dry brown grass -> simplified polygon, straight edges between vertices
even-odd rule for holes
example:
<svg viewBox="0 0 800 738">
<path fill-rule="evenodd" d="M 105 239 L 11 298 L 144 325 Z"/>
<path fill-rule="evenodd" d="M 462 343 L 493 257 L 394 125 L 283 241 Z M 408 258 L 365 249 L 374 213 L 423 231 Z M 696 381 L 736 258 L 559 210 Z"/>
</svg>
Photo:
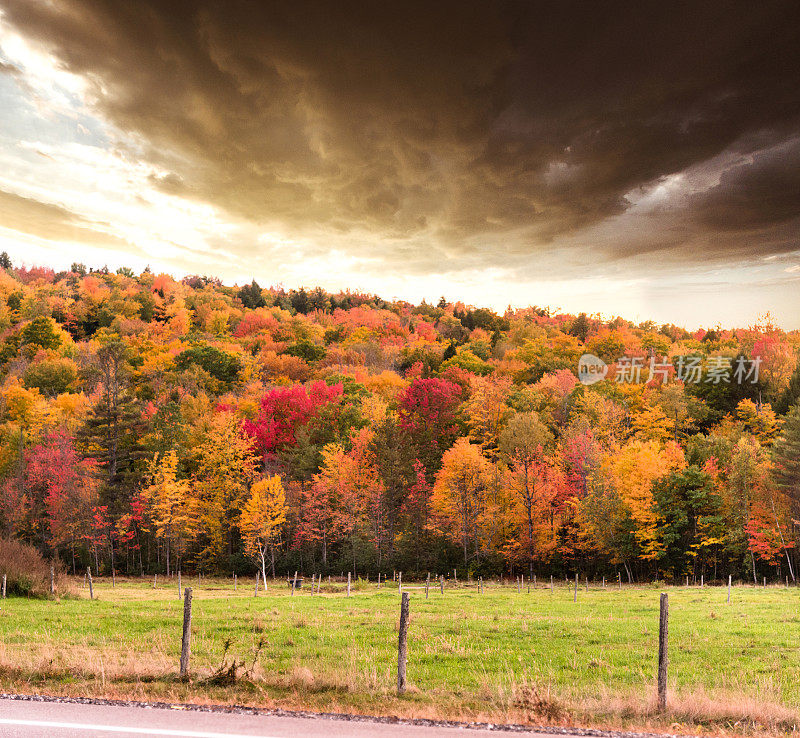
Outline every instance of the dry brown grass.
<svg viewBox="0 0 800 738">
<path fill-rule="evenodd" d="M 776 695 L 767 693 L 755 697 L 721 691 L 709 693 L 700 687 L 690 691 L 680 690 L 669 694 L 666 713 L 659 712 L 653 692 L 645 695 L 633 691 L 626 695 L 608 693 L 592 698 L 576 699 L 570 705 L 570 711 L 577 720 L 585 719 L 617 727 L 644 726 L 655 731 L 668 728 L 677 733 L 704 731 L 716 736 L 741 735 L 774 736 L 797 735 L 800 721 L 797 711 L 780 704 Z"/>
<path fill-rule="evenodd" d="M 0 580 L 4 574 L 7 578 L 7 595 L 14 595 L 40 597 L 50 596 L 50 573 L 51 563 L 45 560 L 35 548 L 16 539 L 0 538 Z M 54 562 L 56 594 L 61 596 L 74 594 L 74 589 L 70 579 L 66 576 L 59 562 Z"/>
</svg>

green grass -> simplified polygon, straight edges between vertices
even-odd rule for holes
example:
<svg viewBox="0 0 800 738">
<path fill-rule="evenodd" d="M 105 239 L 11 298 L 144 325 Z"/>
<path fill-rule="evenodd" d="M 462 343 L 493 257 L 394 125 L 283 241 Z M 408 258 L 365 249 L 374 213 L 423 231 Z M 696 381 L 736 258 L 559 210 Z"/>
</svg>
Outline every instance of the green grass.
<svg viewBox="0 0 800 738">
<path fill-rule="evenodd" d="M 660 726 L 676 723 L 740 731 L 790 731 L 800 715 L 800 589 L 736 587 L 729 606 L 724 588 L 670 587 L 670 715 L 655 715 L 652 704 L 657 651 L 659 587 L 579 588 L 577 604 L 565 583 L 518 594 L 515 587 L 487 586 L 482 596 L 475 587 L 432 588 L 427 601 L 423 590 L 412 590 L 408 673 L 411 690 L 404 699 L 394 696 L 399 602 L 396 586 L 363 585 L 348 599 L 341 585 L 313 598 L 306 589 L 290 597 L 284 581 L 270 583 L 269 592 L 254 599 L 252 581 L 241 580 L 235 594 L 230 580 L 186 579 L 184 585 L 193 587 L 192 682 L 183 684 L 176 677 L 180 646 L 182 606 L 174 579 L 152 589 L 152 580 L 118 580 L 114 589 L 108 581 L 95 582 L 95 601 L 81 588 L 77 597 L 54 600 L 7 599 L 0 604 L 0 686 L 6 690 L 184 700 L 207 700 L 426 716 Z M 256 663 L 251 675 L 232 684 L 208 685 L 201 680 L 221 665 L 226 640 L 232 643 L 227 657 Z"/>
</svg>

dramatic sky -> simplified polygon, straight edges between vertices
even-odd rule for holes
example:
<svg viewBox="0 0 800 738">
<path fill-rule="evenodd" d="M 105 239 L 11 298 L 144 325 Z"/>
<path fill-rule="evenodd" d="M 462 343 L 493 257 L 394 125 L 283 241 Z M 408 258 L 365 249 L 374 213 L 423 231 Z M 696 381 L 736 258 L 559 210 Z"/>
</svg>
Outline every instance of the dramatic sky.
<svg viewBox="0 0 800 738">
<path fill-rule="evenodd" d="M 215 275 L 229 282 L 356 288 L 411 300 L 447 298 L 500 308 L 532 304 L 688 325 L 749 324 L 767 310 L 785 327 L 800 328 L 800 4 L 796 2 L 701 2 L 320 2 L 253 0 L 0 0 L 0 245 L 16 262 L 65 268 L 72 262 Z"/>
</svg>

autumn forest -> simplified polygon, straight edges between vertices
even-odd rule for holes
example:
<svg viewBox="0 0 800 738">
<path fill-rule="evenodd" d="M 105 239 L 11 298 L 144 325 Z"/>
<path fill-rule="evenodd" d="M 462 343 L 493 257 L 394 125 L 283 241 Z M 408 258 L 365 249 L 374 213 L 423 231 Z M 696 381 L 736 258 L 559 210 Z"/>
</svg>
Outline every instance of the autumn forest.
<svg viewBox="0 0 800 738">
<path fill-rule="evenodd" d="M 375 576 L 396 569 L 420 575 L 458 570 L 459 576 L 511 574 L 622 576 L 624 580 L 700 578 L 795 579 L 800 528 L 800 332 L 785 333 L 765 316 L 757 326 L 687 331 L 681 327 L 560 313 L 546 308 L 508 309 L 504 314 L 447 300 L 416 305 L 358 293 L 224 285 L 218 279 L 90 269 L 77 263 L 67 272 L 16 266 L 0 256 L 0 519 L 4 534 L 32 544 L 71 573 L 86 569 L 133 574 L 184 571 L 278 575 L 291 571 Z M 590 353 L 608 366 L 606 376 L 590 384 L 579 381 L 579 358 Z"/>
</svg>

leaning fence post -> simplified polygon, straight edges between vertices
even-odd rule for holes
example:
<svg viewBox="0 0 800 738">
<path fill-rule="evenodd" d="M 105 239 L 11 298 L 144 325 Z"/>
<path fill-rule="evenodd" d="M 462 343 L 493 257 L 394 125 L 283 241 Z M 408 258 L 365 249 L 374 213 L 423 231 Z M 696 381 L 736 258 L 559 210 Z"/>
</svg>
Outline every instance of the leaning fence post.
<svg viewBox="0 0 800 738">
<path fill-rule="evenodd" d="M 182 640 L 180 662 L 180 675 L 182 678 L 187 676 L 189 667 L 189 662 L 191 647 L 191 613 L 192 589 L 188 586 L 184 592 L 184 600 L 183 623 Z"/>
<path fill-rule="evenodd" d="M 91 567 L 87 567 L 87 577 L 89 588 L 90 595 L 90 599 L 93 599 L 93 585 L 91 571 Z"/>
<path fill-rule="evenodd" d="M 409 613 L 409 592 L 403 592 L 401 600 L 401 606 L 398 641 L 398 670 L 397 674 L 398 678 L 397 685 L 398 695 L 404 694 L 406 690 L 407 641 L 407 637 Z"/>
<path fill-rule="evenodd" d="M 658 666 L 658 706 L 660 710 L 666 710 L 667 684 L 668 658 L 668 620 L 669 614 L 668 597 L 668 593 L 661 593 L 660 600 L 659 639 Z"/>
</svg>

